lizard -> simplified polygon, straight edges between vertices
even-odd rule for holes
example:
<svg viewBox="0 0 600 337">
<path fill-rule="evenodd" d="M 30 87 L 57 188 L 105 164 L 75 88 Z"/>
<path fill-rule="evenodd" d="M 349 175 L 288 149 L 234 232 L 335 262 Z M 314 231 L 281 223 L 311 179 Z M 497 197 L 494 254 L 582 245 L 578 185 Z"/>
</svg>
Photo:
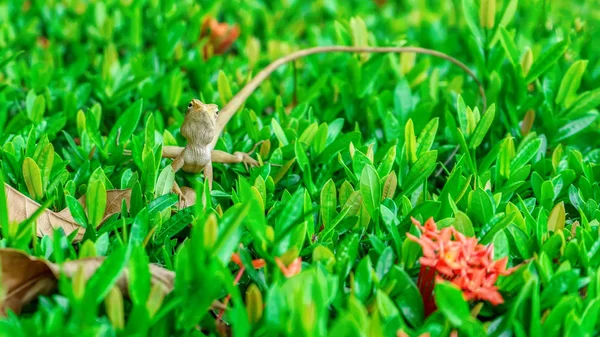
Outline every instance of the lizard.
<svg viewBox="0 0 600 337">
<path fill-rule="evenodd" d="M 483 110 L 485 113 L 487 105 L 485 91 L 482 84 L 474 73 L 465 64 L 445 53 L 431 49 L 416 47 L 364 47 L 342 46 L 322 46 L 299 50 L 275 60 L 264 68 L 254 77 L 220 110 L 216 104 L 204 103 L 197 99 L 190 100 L 180 132 L 187 141 L 186 147 L 168 146 L 163 147 L 163 157 L 173 159 L 172 166 L 174 172 L 181 170 L 190 173 L 199 173 L 203 171 L 210 191 L 212 189 L 213 173 L 212 163 L 242 163 L 249 167 L 257 166 L 258 162 L 250 156 L 256 147 L 247 153 L 241 152 L 229 153 L 214 149 L 222 131 L 228 122 L 251 94 L 278 68 L 288 63 L 314 54 L 331 53 L 407 53 L 424 54 L 447 60 L 460 68 L 476 82 L 482 99 Z M 175 182 L 173 190 L 177 195 L 184 197 L 180 189 Z M 205 205 L 205 198 L 203 194 L 203 202 Z"/>
</svg>

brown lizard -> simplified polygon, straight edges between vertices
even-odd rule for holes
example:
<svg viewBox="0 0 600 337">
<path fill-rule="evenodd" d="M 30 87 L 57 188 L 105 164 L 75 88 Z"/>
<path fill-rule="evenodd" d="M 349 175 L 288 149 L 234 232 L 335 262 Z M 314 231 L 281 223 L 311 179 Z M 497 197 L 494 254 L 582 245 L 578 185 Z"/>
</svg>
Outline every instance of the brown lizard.
<svg viewBox="0 0 600 337">
<path fill-rule="evenodd" d="M 179 169 L 191 173 L 199 173 L 203 170 L 210 189 L 212 189 L 213 172 L 212 163 L 243 163 L 248 166 L 255 166 L 259 163 L 249 156 L 254 150 L 248 153 L 236 152 L 232 154 L 214 149 L 219 136 L 227 123 L 246 100 L 271 73 L 281 66 L 292 61 L 314 54 L 338 52 L 353 53 L 407 53 L 426 54 L 446 60 L 458 66 L 474 80 L 478 86 L 482 101 L 484 113 L 486 109 L 486 98 L 484 88 L 473 72 L 464 64 L 451 56 L 435 50 L 417 47 L 361 47 L 339 46 L 325 46 L 300 50 L 275 60 L 261 71 L 236 94 L 220 111 L 216 104 L 207 104 L 195 99 L 190 102 L 181 129 L 181 133 L 188 142 L 185 148 L 181 147 L 167 146 L 163 147 L 163 157 L 173 158 L 172 168 L 176 173 Z M 184 197 L 179 188 L 175 182 L 174 190 L 179 196 Z"/>
</svg>

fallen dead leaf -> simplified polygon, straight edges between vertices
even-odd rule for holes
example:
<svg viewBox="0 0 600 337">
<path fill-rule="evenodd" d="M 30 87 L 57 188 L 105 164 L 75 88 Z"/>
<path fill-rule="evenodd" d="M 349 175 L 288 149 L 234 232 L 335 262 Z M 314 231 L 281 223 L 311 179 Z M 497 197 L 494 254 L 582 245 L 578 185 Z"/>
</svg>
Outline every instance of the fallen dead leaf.
<svg viewBox="0 0 600 337">
<path fill-rule="evenodd" d="M 47 235 L 52 235 L 55 229 L 62 228 L 67 236 L 78 230 L 74 240 L 76 243 L 84 237 L 85 229 L 76 223 L 68 208 L 66 208 L 58 212 L 46 210 L 37 218 L 37 235 L 40 237 Z M 9 220 L 13 222 L 21 222 L 32 216 L 32 215 L 40 206 L 40 204 L 31 199 L 9 185 L 5 183 L 5 190 L 8 208 Z M 122 189 L 118 190 L 107 190 L 107 203 L 104 215 L 100 225 L 114 214 L 120 212 L 122 201 L 125 200 L 128 208 L 131 195 L 131 189 Z M 185 187 L 180 188 L 185 195 L 187 207 L 194 205 L 196 201 L 196 194 L 193 188 Z M 86 209 L 85 195 L 78 199 L 78 202 Z M 182 209 L 184 206 L 181 200 L 177 206 Z"/>
<path fill-rule="evenodd" d="M 82 267 L 84 277 L 87 281 L 101 265 L 106 258 L 98 257 L 69 261 L 59 265 L 40 258 L 33 257 L 22 251 L 8 248 L 0 249 L 0 266 L 3 295 L 0 299 L 0 315 L 5 316 L 9 309 L 19 314 L 22 308 L 40 295 L 48 294 L 57 287 L 60 271 L 67 277 L 72 278 L 78 270 Z M 174 288 L 175 273 L 155 264 L 149 264 L 152 285 L 159 285 L 166 294 L 170 293 Z M 128 272 L 127 267 L 115 284 L 124 295 L 128 296 Z M 225 308 L 221 302 L 215 301 L 212 306 L 215 311 Z"/>
</svg>

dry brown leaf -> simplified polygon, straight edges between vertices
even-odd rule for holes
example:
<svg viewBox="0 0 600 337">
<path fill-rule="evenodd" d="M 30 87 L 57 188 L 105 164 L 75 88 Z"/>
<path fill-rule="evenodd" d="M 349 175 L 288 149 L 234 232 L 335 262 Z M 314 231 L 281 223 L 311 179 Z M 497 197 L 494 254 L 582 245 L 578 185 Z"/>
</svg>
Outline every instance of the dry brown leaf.
<svg viewBox="0 0 600 337">
<path fill-rule="evenodd" d="M 2 284 L 4 292 L 4 297 L 0 304 L 0 314 L 5 315 L 8 308 L 16 313 L 20 312 L 21 308 L 39 295 L 47 294 L 56 288 L 61 270 L 69 278 L 73 277 L 80 267 L 82 269 L 84 277 L 87 281 L 102 264 L 105 259 L 104 257 L 98 257 L 69 261 L 62 264 L 62 268 L 58 265 L 48 261 L 28 255 L 24 252 L 14 249 L 0 249 L 0 257 Z M 174 289 L 175 272 L 150 263 L 151 283 L 159 285 L 166 294 Z M 128 285 L 127 268 L 115 284 L 124 295 L 128 295 Z"/>
<path fill-rule="evenodd" d="M 45 210 L 37 219 L 37 234 L 40 238 L 45 235 L 52 235 L 55 229 L 62 228 L 67 236 L 79 229 L 74 240 L 76 243 L 84 237 L 85 229 L 78 225 L 73 218 L 68 207 L 58 212 L 54 212 L 50 210 Z M 40 204 L 26 196 L 9 185 L 5 183 L 5 190 L 8 208 L 9 220 L 13 222 L 21 222 L 30 217 L 40 206 Z M 131 194 L 131 189 L 107 190 L 107 203 L 104 215 L 100 224 L 101 224 L 114 214 L 120 212 L 122 201 L 125 200 L 128 208 Z M 185 196 L 186 200 L 186 207 L 192 206 L 196 201 L 196 194 L 194 189 L 184 186 L 181 189 Z M 86 209 L 85 195 L 78 199 L 78 202 Z M 177 207 L 183 208 L 184 206 L 181 200 Z"/>
<path fill-rule="evenodd" d="M 530 109 L 526 113 L 521 123 L 521 133 L 524 137 L 525 136 L 529 133 L 533 125 L 535 118 L 535 111 Z"/>
<path fill-rule="evenodd" d="M 101 265 L 105 259 L 104 257 L 96 257 L 64 262 L 61 266 L 43 259 L 31 256 L 24 252 L 16 249 L 5 248 L 0 250 L 0 265 L 3 295 L 0 299 L 0 315 L 5 316 L 8 309 L 19 314 L 23 306 L 30 302 L 40 295 L 48 294 L 57 287 L 59 275 L 61 271 L 69 278 L 73 277 L 78 270 L 82 267 L 84 277 L 87 281 Z M 149 264 L 152 285 L 159 285 L 166 294 L 174 290 L 175 273 L 155 264 Z M 124 295 L 128 296 L 128 272 L 127 267 L 115 284 Z M 215 301 L 211 307 L 216 310 L 225 308 L 221 302 Z"/>
</svg>

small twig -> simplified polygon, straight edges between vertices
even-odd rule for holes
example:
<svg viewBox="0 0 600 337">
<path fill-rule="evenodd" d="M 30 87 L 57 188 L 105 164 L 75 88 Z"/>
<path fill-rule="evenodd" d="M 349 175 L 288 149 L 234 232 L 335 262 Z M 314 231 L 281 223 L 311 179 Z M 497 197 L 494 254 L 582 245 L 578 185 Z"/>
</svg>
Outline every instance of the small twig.
<svg viewBox="0 0 600 337">
<path fill-rule="evenodd" d="M 436 172 L 435 177 L 436 178 L 440 176 L 444 169 L 456 155 L 459 149 L 459 148 L 458 144 L 450 155 L 442 165 L 438 171 Z"/>
<path fill-rule="evenodd" d="M 243 265 L 238 272 L 234 281 L 234 285 L 237 285 L 239 282 L 245 270 L 245 268 Z M 223 305 L 226 307 L 232 295 L 228 294 L 223 302 Z M 221 310 L 218 316 L 217 315 L 217 320 L 222 320 L 222 316 L 224 315 L 225 309 L 221 309 Z"/>
<path fill-rule="evenodd" d="M 117 133 L 117 135 L 115 141 L 115 145 L 118 147 L 120 139 L 121 132 L 121 128 L 118 128 Z"/>
<path fill-rule="evenodd" d="M 91 160 L 93 157 L 95 153 L 97 147 L 95 146 L 97 145 L 94 145 L 91 150 L 88 157 L 88 160 Z"/>
<path fill-rule="evenodd" d="M 292 104 L 294 107 L 296 106 L 298 102 L 297 95 L 297 68 L 296 61 L 293 61 L 293 95 Z"/>
</svg>

